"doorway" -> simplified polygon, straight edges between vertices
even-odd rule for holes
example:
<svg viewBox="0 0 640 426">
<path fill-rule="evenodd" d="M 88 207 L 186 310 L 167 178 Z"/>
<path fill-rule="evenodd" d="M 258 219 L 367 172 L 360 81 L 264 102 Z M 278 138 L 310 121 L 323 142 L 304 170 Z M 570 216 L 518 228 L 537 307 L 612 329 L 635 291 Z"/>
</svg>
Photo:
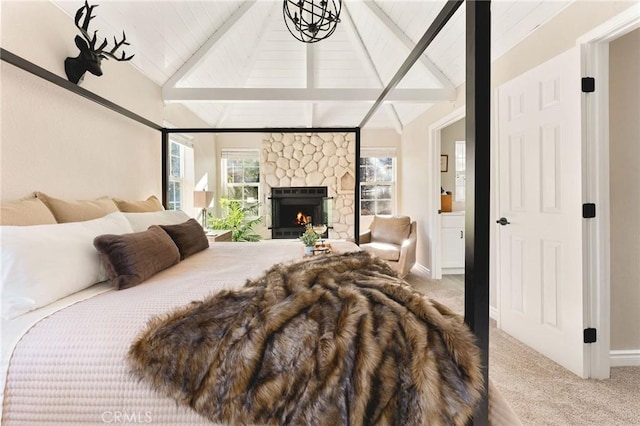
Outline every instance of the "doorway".
<svg viewBox="0 0 640 426">
<path fill-rule="evenodd" d="M 465 118 L 462 118 L 441 129 L 440 136 L 440 201 L 441 223 L 440 237 L 441 275 L 464 275 L 465 261 L 465 176 L 466 163 Z"/>
<path fill-rule="evenodd" d="M 640 161 L 640 126 L 637 121 L 640 116 L 640 76 L 640 28 L 609 42 L 609 153 L 610 239 L 611 338 L 610 343 L 611 366 L 640 365 L 640 267 L 638 263 L 640 255 L 640 173 L 638 165 Z"/>
<path fill-rule="evenodd" d="M 610 44 L 640 27 L 640 9 L 631 7 L 624 12 L 581 37 L 578 42 L 582 49 L 582 65 L 583 75 L 595 78 L 595 91 L 584 96 L 582 108 L 583 112 L 583 132 L 585 155 L 583 159 L 587 173 L 583 174 L 583 199 L 596 205 L 596 217 L 586 222 L 583 231 L 585 238 L 585 293 L 589 303 L 585 304 L 586 315 L 590 321 L 590 326 L 605 332 L 598 334 L 598 343 L 589 346 L 588 355 L 590 362 L 592 378 L 609 378 L 610 366 L 623 365 L 640 365 L 640 347 L 629 350 L 611 350 L 611 333 L 606 331 L 624 326 L 624 319 L 620 325 L 612 323 L 612 307 L 615 302 L 612 298 L 611 263 L 612 220 L 611 211 L 611 193 L 612 177 L 610 166 L 611 125 L 617 118 L 611 101 L 610 84 L 612 79 L 610 65 Z M 638 74 L 632 77 L 637 89 Z M 625 91 L 631 92 L 632 87 L 625 84 Z M 637 110 L 636 116 L 631 122 L 637 124 Z M 635 183 L 636 192 L 639 185 Z"/>
<path fill-rule="evenodd" d="M 442 153 L 441 146 L 443 130 L 461 120 L 464 122 L 466 109 L 464 106 L 457 109 L 433 124 L 429 127 L 431 159 L 431 181 L 433 185 L 430 192 L 432 197 L 431 205 L 437 207 L 430 216 L 429 227 L 429 233 L 433 250 L 431 250 L 431 268 L 430 275 L 432 279 L 442 279 L 442 252 L 441 248 L 442 234 L 441 194 L 442 190 L 441 167 Z M 464 264 L 462 269 L 464 272 Z"/>
</svg>

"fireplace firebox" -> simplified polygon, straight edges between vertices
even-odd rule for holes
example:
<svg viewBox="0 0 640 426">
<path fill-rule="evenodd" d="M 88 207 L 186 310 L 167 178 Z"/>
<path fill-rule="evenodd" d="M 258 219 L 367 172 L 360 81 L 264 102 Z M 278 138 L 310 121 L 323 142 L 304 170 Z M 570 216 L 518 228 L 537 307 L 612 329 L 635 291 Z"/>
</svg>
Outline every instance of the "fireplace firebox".
<svg viewBox="0 0 640 426">
<path fill-rule="evenodd" d="M 272 222 L 270 227 L 273 239 L 288 239 L 297 238 L 304 232 L 306 224 L 325 224 L 329 228 L 330 211 L 327 187 L 274 187 L 271 194 Z M 328 239 L 328 231 L 321 236 Z"/>
</svg>

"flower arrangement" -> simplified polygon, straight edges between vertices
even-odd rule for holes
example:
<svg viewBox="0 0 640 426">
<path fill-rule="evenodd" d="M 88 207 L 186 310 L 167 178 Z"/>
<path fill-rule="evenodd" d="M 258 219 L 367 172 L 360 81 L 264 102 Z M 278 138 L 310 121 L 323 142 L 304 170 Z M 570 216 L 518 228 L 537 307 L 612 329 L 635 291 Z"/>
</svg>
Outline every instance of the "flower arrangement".
<svg viewBox="0 0 640 426">
<path fill-rule="evenodd" d="M 306 247 L 313 246 L 319 238 L 319 235 L 314 231 L 312 225 L 307 223 L 305 231 L 299 238 L 304 244 Z"/>
</svg>

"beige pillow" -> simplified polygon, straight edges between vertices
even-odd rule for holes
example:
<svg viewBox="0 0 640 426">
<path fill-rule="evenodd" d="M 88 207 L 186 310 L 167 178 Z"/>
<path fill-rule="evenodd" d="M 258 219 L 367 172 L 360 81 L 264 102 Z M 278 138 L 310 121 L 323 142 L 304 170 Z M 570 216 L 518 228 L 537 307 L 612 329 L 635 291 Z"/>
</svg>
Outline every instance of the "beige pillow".
<svg viewBox="0 0 640 426">
<path fill-rule="evenodd" d="M 4 203 L 0 206 L 0 225 L 7 226 L 21 226 L 34 225 L 57 224 L 56 219 L 44 203 L 39 198 L 27 198 L 15 201 Z"/>
<path fill-rule="evenodd" d="M 94 200 L 66 200 L 54 198 L 43 193 L 37 192 L 36 196 L 44 202 L 53 214 L 58 223 L 78 222 L 101 218 L 108 214 L 119 211 L 114 202 L 109 198 L 105 197 Z"/>
<path fill-rule="evenodd" d="M 116 198 L 113 198 L 113 200 L 121 212 L 130 212 L 135 213 L 160 211 L 164 210 L 163 205 L 155 195 L 152 195 L 146 199 L 148 200 L 140 201 L 136 201 L 124 200 Z"/>
</svg>

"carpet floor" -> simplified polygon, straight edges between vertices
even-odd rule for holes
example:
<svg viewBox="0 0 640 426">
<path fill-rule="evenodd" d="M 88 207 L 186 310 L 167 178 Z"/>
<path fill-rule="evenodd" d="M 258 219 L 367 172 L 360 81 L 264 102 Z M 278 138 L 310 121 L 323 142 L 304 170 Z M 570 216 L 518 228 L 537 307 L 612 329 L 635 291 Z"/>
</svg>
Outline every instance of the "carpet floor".
<svg viewBox="0 0 640 426">
<path fill-rule="evenodd" d="M 583 380 L 554 362 L 536 352 L 504 332 L 496 328 L 496 324 L 492 320 L 490 331 L 489 364 L 489 375 L 492 382 L 505 398 L 524 425 L 536 426 L 540 425 L 577 426 L 593 425 L 602 426 L 640 426 L 640 367 L 615 367 L 611 369 L 611 378 L 607 380 Z M 412 272 L 405 279 L 417 289 L 462 314 L 464 307 L 464 276 L 449 275 L 440 280 L 432 280 L 424 275 Z"/>
</svg>

